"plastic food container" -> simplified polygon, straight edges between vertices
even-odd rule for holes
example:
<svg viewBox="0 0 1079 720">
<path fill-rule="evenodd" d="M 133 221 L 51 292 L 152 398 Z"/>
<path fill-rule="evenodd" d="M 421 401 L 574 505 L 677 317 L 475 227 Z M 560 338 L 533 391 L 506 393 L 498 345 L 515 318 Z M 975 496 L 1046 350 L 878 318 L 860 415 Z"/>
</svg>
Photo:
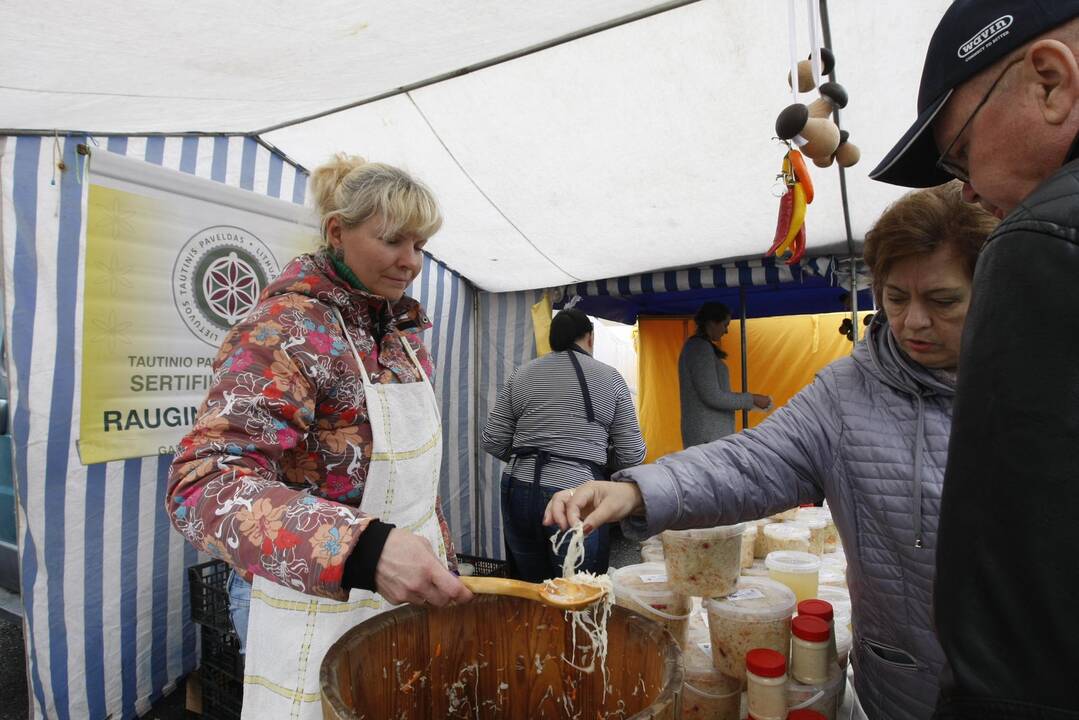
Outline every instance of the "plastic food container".
<svg viewBox="0 0 1079 720">
<path fill-rule="evenodd" d="M 838 711 L 841 703 L 840 699 L 842 691 L 846 683 L 846 674 L 836 669 L 830 676 L 827 682 L 819 685 L 808 685 L 794 681 L 790 682 L 787 686 L 787 702 L 790 709 L 809 709 L 819 712 L 828 720 L 837 720 Z"/>
<path fill-rule="evenodd" d="M 817 597 L 820 562 L 819 557 L 808 553 L 793 551 L 780 551 L 771 553 L 766 557 L 765 561 L 771 579 L 784 583 L 793 590 L 799 601 Z"/>
<path fill-rule="evenodd" d="M 822 518 L 804 517 L 800 517 L 785 524 L 802 526 L 810 530 L 809 552 L 818 556 L 823 554 L 827 527 L 827 521 Z"/>
<path fill-rule="evenodd" d="M 763 530 L 764 526 L 777 522 L 771 518 L 764 518 L 753 522 L 757 529 L 757 534 L 754 545 L 754 557 L 758 559 L 763 559 L 767 553 L 765 549 Z"/>
<path fill-rule="evenodd" d="M 806 518 L 825 520 L 826 526 L 824 540 L 824 552 L 834 552 L 838 547 L 839 543 L 838 532 L 830 511 L 826 508 L 817 508 L 800 508 L 795 518 L 796 521 Z"/>
<path fill-rule="evenodd" d="M 741 564 L 741 544 L 744 524 L 678 531 L 665 531 L 662 535 L 665 560 L 672 588 L 685 595 L 707 597 L 726 595 L 734 590 Z"/>
<path fill-rule="evenodd" d="M 744 529 L 741 542 L 741 560 L 740 567 L 743 569 L 752 567 L 755 555 L 756 540 L 758 535 L 758 526 L 749 523 Z"/>
<path fill-rule="evenodd" d="M 782 521 L 793 520 L 797 515 L 800 508 L 797 507 L 772 515 L 771 519 L 782 522 Z"/>
<path fill-rule="evenodd" d="M 682 702 L 682 718 L 697 718 L 713 720 L 740 720 L 742 680 L 725 676 L 714 667 L 709 629 L 698 612 L 694 612 L 690 620 L 687 640 L 683 649 L 684 678 Z"/>
<path fill-rule="evenodd" d="M 847 566 L 846 556 L 840 552 L 827 552 L 821 556 L 822 568 L 831 568 L 845 573 Z"/>
<path fill-rule="evenodd" d="M 726 597 L 709 599 L 704 602 L 708 614 L 715 668 L 725 675 L 743 681 L 746 677 L 745 656 L 751 649 L 764 648 L 775 650 L 786 658 L 790 648 L 790 624 L 796 601 L 794 593 L 784 585 L 766 578 L 744 577 L 739 580 L 736 592 Z"/>
<path fill-rule="evenodd" d="M 808 709 L 796 709 L 788 712 L 787 720 L 826 720 L 825 715 L 814 710 Z"/>
<path fill-rule="evenodd" d="M 640 553 L 643 562 L 648 563 L 665 563 L 665 558 L 663 549 L 661 544 L 645 544 L 641 546 Z"/>
<path fill-rule="evenodd" d="M 786 720 L 788 711 L 786 661 L 782 654 L 773 650 L 760 648 L 751 650 L 746 654 L 748 712 L 756 720 Z"/>
<path fill-rule="evenodd" d="M 790 674 L 796 681 L 809 685 L 818 685 L 827 681 L 832 667 L 830 648 L 831 631 L 830 624 L 817 617 L 801 614 L 792 619 L 792 641 Z"/>
<path fill-rule="evenodd" d="M 836 624 L 835 629 L 837 652 L 837 661 L 840 668 L 845 672 L 849 662 L 849 655 L 852 647 L 853 637 L 851 630 L 847 627 L 843 625 Z"/>
<path fill-rule="evenodd" d="M 834 612 L 832 606 L 826 601 L 818 599 L 812 599 L 799 602 L 797 608 L 797 616 L 811 616 L 826 622 L 829 629 L 828 660 L 829 665 L 838 665 L 838 657 L 834 625 Z"/>
<path fill-rule="evenodd" d="M 828 602 L 833 608 L 835 624 L 836 628 L 843 627 L 850 629 L 852 613 L 852 606 L 849 593 L 846 589 L 832 586 L 819 586 L 817 594 L 817 598 Z"/>
<path fill-rule="evenodd" d="M 755 559 L 753 563 L 750 567 L 742 569 L 741 574 L 744 577 L 768 577 L 768 571 L 763 559 L 759 560 Z"/>
<path fill-rule="evenodd" d="M 845 571 L 839 571 L 830 567 L 825 567 L 822 565 L 819 575 L 818 582 L 819 586 L 828 586 L 846 588 L 847 584 Z"/>
<path fill-rule="evenodd" d="M 616 604 L 629 610 L 636 612 L 665 626 L 681 646 L 685 641 L 691 602 L 690 598 L 673 590 L 668 581 L 667 570 L 662 563 L 645 563 L 616 569 L 610 574 Z"/>
<path fill-rule="evenodd" d="M 763 527 L 765 557 L 774 551 L 788 550 L 808 552 L 810 548 L 811 533 L 808 528 L 790 523 L 773 523 Z"/>
</svg>

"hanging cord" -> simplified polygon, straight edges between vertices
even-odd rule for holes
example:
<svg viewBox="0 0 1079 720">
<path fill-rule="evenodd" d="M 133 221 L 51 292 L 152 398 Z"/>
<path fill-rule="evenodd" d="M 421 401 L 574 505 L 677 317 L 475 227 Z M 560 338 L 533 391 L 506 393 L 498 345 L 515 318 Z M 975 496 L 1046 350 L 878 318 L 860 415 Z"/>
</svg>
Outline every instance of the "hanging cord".
<svg viewBox="0 0 1079 720">
<path fill-rule="evenodd" d="M 788 0 L 789 55 L 792 99 L 792 103 L 798 103 L 799 87 L 798 62 L 797 49 L 795 0 Z"/>
<path fill-rule="evenodd" d="M 811 50 L 811 68 L 815 84 L 819 88 L 822 80 L 821 43 L 818 20 L 819 14 L 819 0 L 806 0 L 809 28 L 809 39 Z"/>
<path fill-rule="evenodd" d="M 54 130 L 54 140 L 52 158 L 52 176 L 50 182 L 50 186 L 56 186 L 56 172 L 58 168 L 62 172 L 66 170 L 66 165 L 63 160 L 63 151 L 60 145 L 58 130 Z"/>
</svg>

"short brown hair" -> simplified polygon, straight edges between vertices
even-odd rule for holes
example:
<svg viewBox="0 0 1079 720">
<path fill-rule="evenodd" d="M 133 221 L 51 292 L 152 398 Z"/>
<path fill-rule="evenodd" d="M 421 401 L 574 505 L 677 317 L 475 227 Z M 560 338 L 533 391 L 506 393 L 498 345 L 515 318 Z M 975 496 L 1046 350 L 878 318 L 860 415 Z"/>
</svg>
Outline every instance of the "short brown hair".
<svg viewBox="0 0 1079 720">
<path fill-rule="evenodd" d="M 873 289 L 878 305 L 882 304 L 882 288 L 889 272 L 896 263 L 910 257 L 931 254 L 943 246 L 950 246 L 967 267 L 969 276 L 973 276 L 978 255 L 987 238 L 1000 221 L 977 205 L 965 201 L 962 197 L 962 184 L 956 180 L 940 186 L 918 190 L 908 193 L 889 206 L 866 235 L 863 256 L 873 276 Z"/>
</svg>

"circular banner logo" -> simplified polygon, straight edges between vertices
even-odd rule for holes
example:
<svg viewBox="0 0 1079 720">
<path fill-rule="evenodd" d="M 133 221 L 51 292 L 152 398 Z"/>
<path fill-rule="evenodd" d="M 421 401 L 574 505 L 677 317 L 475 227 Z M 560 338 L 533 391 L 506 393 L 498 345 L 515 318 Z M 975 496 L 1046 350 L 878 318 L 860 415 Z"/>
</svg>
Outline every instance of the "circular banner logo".
<svg viewBox="0 0 1079 720">
<path fill-rule="evenodd" d="M 229 328 L 242 319 L 254 308 L 262 291 L 279 270 L 279 265 L 267 245 L 249 231 L 233 226 L 218 225 L 201 230 L 193 235 L 181 248 L 173 268 L 172 283 L 174 302 L 180 316 L 193 335 L 215 348 L 219 346 Z"/>
</svg>

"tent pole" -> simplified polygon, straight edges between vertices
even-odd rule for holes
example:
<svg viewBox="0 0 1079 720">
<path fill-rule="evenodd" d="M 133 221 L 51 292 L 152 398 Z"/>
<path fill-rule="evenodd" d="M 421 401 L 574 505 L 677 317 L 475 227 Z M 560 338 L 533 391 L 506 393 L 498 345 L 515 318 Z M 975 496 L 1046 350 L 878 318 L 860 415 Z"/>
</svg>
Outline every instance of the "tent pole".
<svg viewBox="0 0 1079 720">
<path fill-rule="evenodd" d="M 855 252 L 849 206 L 849 198 L 846 181 L 845 168 L 837 163 L 840 185 L 843 215 L 847 239 L 848 255 L 851 266 L 851 299 L 852 341 L 855 345 L 859 341 L 857 282 L 857 257 Z M 835 53 L 836 49 L 832 43 L 828 5 L 828 0 L 820 0 L 820 18 L 824 44 Z M 833 117 L 836 125 L 841 127 L 839 108 L 833 108 Z M 837 82 L 834 66 L 829 76 L 830 81 Z"/>
<path fill-rule="evenodd" d="M 747 344 L 746 319 L 746 301 L 745 288 L 739 285 L 740 316 L 741 320 L 740 326 L 741 346 L 742 387 L 741 390 L 744 394 L 748 392 Z M 748 410 L 742 409 L 742 415 L 743 429 L 748 429 Z"/>
</svg>

